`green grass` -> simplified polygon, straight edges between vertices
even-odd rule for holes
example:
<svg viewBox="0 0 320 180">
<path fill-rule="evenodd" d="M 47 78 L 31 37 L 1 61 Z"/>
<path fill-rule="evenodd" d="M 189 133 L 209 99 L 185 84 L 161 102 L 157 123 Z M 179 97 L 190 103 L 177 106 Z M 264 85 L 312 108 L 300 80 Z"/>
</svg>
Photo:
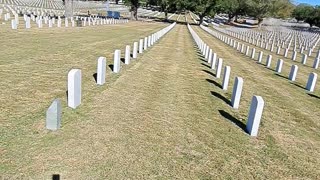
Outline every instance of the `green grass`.
<svg viewBox="0 0 320 180">
<path fill-rule="evenodd" d="M 319 99 L 310 96 L 301 88 L 289 83 L 286 79 L 276 76 L 273 71 L 267 69 L 229 47 L 197 27 L 192 27 L 224 60 L 224 65 L 231 65 L 231 80 L 228 91 L 223 91 L 214 84 L 221 84 L 221 79 L 214 78 L 214 73 L 199 54 L 185 25 L 178 25 L 158 43 L 129 66 L 124 66 L 119 75 L 112 74 L 108 68 L 107 83 L 104 87 L 96 87 L 92 75 L 96 70 L 96 59 L 103 55 L 107 57 L 108 64 L 112 63 L 112 54 L 115 49 L 124 47 L 164 26 L 164 24 L 130 23 L 126 25 L 71 29 L 9 32 L 0 45 L 1 54 L 0 65 L 1 89 L 1 121 L 0 174 L 11 179 L 17 177 L 36 179 L 50 179 L 53 174 L 60 174 L 62 179 L 247 179 L 318 179 L 320 175 L 318 166 L 320 149 L 319 122 Z M 66 107 L 66 90 L 67 72 L 72 68 L 81 68 L 83 73 L 83 103 L 75 110 Z M 261 95 L 266 102 L 258 137 L 252 138 L 241 128 L 246 121 L 252 95 Z M 63 106 L 62 128 L 56 132 L 47 131 L 44 127 L 46 109 L 55 97 L 61 98 Z M 244 88 L 239 110 L 233 110 L 225 101 L 230 100 L 234 76 L 244 77 Z M 320 96 L 318 85 L 314 96 Z M 297 82 L 304 83 L 299 73 Z"/>
</svg>

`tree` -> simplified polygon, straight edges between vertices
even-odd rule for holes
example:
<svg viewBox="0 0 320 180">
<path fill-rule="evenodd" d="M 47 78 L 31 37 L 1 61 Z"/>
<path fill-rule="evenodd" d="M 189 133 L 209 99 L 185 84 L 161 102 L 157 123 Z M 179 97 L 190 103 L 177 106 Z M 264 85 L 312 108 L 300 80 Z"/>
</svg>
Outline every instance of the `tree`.
<svg viewBox="0 0 320 180">
<path fill-rule="evenodd" d="M 261 25 L 263 18 L 265 18 L 271 10 L 272 4 L 275 0 L 246 0 L 246 14 L 255 18 L 258 20 L 258 25 Z"/>
<path fill-rule="evenodd" d="M 281 18 L 287 18 L 291 17 L 291 15 L 295 7 L 290 1 L 291 0 L 273 0 L 273 3 L 272 1 L 271 6 L 269 11 L 269 15 L 274 17 Z"/>
<path fill-rule="evenodd" d="M 192 11 L 199 16 L 200 19 L 199 24 L 202 24 L 203 20 L 205 16 L 214 16 L 215 14 L 215 7 L 217 0 L 191 0 L 189 1 L 185 1 L 186 3 L 185 5 L 187 10 L 191 10 Z"/>
<path fill-rule="evenodd" d="M 318 14 L 319 12 L 319 7 L 314 7 L 310 5 L 306 4 L 299 4 L 294 10 L 292 14 L 292 16 L 296 18 L 299 21 L 304 21 L 311 25 L 309 26 L 311 27 L 316 24 L 319 18 Z"/>
<path fill-rule="evenodd" d="M 138 12 L 139 4 L 140 6 L 139 0 L 125 0 L 125 4 L 128 6 L 130 6 L 131 18 L 131 20 L 138 20 Z"/>
<path fill-rule="evenodd" d="M 215 8 L 218 13 L 224 13 L 228 14 L 228 21 L 231 22 L 232 18 L 236 17 L 236 21 L 238 15 L 244 15 L 246 7 L 246 1 L 244 0 L 218 0 Z"/>
</svg>

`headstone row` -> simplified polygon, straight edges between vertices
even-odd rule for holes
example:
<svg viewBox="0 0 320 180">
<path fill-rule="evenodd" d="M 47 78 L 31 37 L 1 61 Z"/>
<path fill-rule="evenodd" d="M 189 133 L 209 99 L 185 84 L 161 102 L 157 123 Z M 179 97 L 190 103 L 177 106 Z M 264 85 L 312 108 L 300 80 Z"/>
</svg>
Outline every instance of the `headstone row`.
<svg viewBox="0 0 320 180">
<path fill-rule="evenodd" d="M 264 101 L 262 97 L 260 96 L 253 96 L 251 103 L 251 104 L 246 127 L 247 132 L 252 136 L 257 136 L 260 123 L 264 106 Z M 216 78 L 220 78 L 221 74 L 222 66 L 223 62 L 222 58 L 218 58 L 217 66 L 216 64 L 215 66 L 216 57 L 217 57 L 216 53 L 213 53 L 213 50 L 209 48 L 207 44 L 202 40 L 192 28 L 188 23 L 188 28 L 193 38 L 204 58 L 208 60 L 208 63 L 212 63 L 211 65 L 212 69 L 216 69 Z M 242 92 L 243 84 L 243 79 L 240 77 L 236 77 L 235 80 L 232 96 L 231 102 L 231 106 L 236 109 L 238 109 L 239 108 L 240 100 Z M 222 88 L 223 90 L 227 90 L 227 88 L 230 76 L 231 68 L 230 66 L 226 66 L 224 71 L 224 75 L 222 84 Z"/>
</svg>

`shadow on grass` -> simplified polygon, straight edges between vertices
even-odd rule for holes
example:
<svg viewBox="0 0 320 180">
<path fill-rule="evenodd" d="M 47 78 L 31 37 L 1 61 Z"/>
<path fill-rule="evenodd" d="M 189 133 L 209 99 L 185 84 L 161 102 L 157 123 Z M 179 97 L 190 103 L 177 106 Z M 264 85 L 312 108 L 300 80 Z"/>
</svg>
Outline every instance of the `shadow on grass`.
<svg viewBox="0 0 320 180">
<path fill-rule="evenodd" d="M 112 65 L 109 65 L 109 67 L 111 70 L 112 71 L 113 71 L 114 65 L 110 64 Z"/>
<path fill-rule="evenodd" d="M 231 103 L 231 101 L 225 97 L 218 93 L 213 91 L 211 91 L 211 94 L 216 97 L 220 99 L 226 103 L 226 104 L 230 105 Z"/>
<path fill-rule="evenodd" d="M 94 73 L 93 76 L 94 79 L 97 84 L 97 73 Z"/>
<path fill-rule="evenodd" d="M 208 82 L 213 84 L 218 87 L 222 89 L 222 85 L 221 85 L 217 82 L 213 80 L 209 79 L 206 79 Z"/>
<path fill-rule="evenodd" d="M 219 110 L 219 113 L 225 118 L 233 123 L 239 127 L 245 132 L 247 132 L 246 129 L 246 125 L 242 122 L 231 115 L 227 112 L 223 110 Z"/>
<path fill-rule="evenodd" d="M 121 62 L 125 63 L 125 58 L 121 58 L 121 60 L 120 58 Z"/>
<path fill-rule="evenodd" d="M 320 99 L 320 97 L 313 94 L 307 93 L 308 95 L 314 98 Z"/>
<path fill-rule="evenodd" d="M 53 174 L 52 176 L 52 180 L 60 180 L 60 175 L 58 174 Z"/>
<path fill-rule="evenodd" d="M 66 92 L 66 99 L 68 103 L 68 89 Z"/>
<path fill-rule="evenodd" d="M 287 77 L 277 73 L 274 74 L 277 76 L 288 80 L 288 78 Z"/>
<path fill-rule="evenodd" d="M 298 84 L 291 82 L 290 83 L 296 86 L 305 90 L 305 87 L 302 86 Z"/>
<path fill-rule="evenodd" d="M 214 76 L 213 77 L 217 76 L 215 74 L 207 70 L 201 70 L 209 74 L 210 75 Z"/>
<path fill-rule="evenodd" d="M 201 63 L 201 65 L 202 65 L 209 68 L 210 69 L 212 68 L 208 65 L 204 63 Z"/>
</svg>

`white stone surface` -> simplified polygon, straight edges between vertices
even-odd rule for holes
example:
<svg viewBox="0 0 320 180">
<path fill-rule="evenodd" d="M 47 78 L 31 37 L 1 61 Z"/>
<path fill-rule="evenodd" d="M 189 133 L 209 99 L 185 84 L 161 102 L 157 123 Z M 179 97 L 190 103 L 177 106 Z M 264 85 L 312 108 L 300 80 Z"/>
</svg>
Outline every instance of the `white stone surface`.
<svg viewBox="0 0 320 180">
<path fill-rule="evenodd" d="M 211 69 L 215 70 L 216 69 L 216 65 L 217 55 L 216 53 L 213 53 L 213 55 L 211 63 Z"/>
<path fill-rule="evenodd" d="M 251 59 L 254 59 L 255 57 L 255 53 L 256 49 L 254 48 L 253 47 L 251 54 Z"/>
<path fill-rule="evenodd" d="M 296 60 L 297 52 L 295 51 L 293 51 L 292 58 L 291 58 L 294 62 Z"/>
<path fill-rule="evenodd" d="M 281 73 L 282 71 L 283 64 L 283 60 L 281 59 L 280 58 L 277 62 L 276 71 L 277 73 Z"/>
<path fill-rule="evenodd" d="M 314 70 L 315 69 L 318 69 L 320 62 L 320 58 L 315 58 L 313 65 Z"/>
<path fill-rule="evenodd" d="M 148 46 L 148 37 L 145 37 L 144 40 L 144 50 L 147 50 Z"/>
<path fill-rule="evenodd" d="M 121 50 L 115 50 L 114 54 L 114 58 L 113 71 L 115 73 L 119 73 L 120 71 L 120 64 L 121 54 Z"/>
<path fill-rule="evenodd" d="M 208 61 L 206 61 L 210 64 L 211 64 L 213 55 L 213 52 L 211 48 L 209 51 Z"/>
<path fill-rule="evenodd" d="M 68 76 L 68 106 L 74 109 L 76 109 L 81 103 L 81 70 L 79 69 L 73 69 L 69 71 Z"/>
<path fill-rule="evenodd" d="M 304 66 L 305 65 L 307 61 L 307 57 L 309 57 L 305 54 L 302 54 L 302 58 L 301 62 Z"/>
<path fill-rule="evenodd" d="M 243 79 L 240 77 L 236 77 L 235 80 L 233 88 L 233 91 L 231 101 L 231 105 L 234 109 L 238 109 L 239 107 L 241 97 L 243 86 Z"/>
<path fill-rule="evenodd" d="M 140 54 L 143 53 L 143 39 L 140 39 L 139 44 L 139 52 Z"/>
<path fill-rule="evenodd" d="M 289 76 L 289 80 L 291 81 L 295 81 L 297 74 L 298 70 L 298 66 L 296 65 L 292 65 L 291 68 Z"/>
<path fill-rule="evenodd" d="M 61 125 L 61 114 L 62 112 L 61 103 L 59 99 L 55 99 L 50 106 L 46 112 L 46 129 L 55 131 L 59 129 Z"/>
<path fill-rule="evenodd" d="M 221 59 L 220 57 L 218 60 L 216 72 L 216 78 L 220 78 L 221 76 L 223 61 L 222 57 Z"/>
<path fill-rule="evenodd" d="M 225 66 L 224 73 L 224 75 L 222 83 L 222 88 L 223 90 L 227 90 L 228 88 L 228 87 L 230 76 L 231 69 L 230 66 Z"/>
<path fill-rule="evenodd" d="M 106 57 L 100 57 L 98 58 L 97 69 L 97 83 L 98 85 L 102 85 L 105 84 L 106 72 Z"/>
<path fill-rule="evenodd" d="M 133 49 L 133 57 L 134 59 L 137 58 L 138 48 L 138 42 L 134 42 Z"/>
<path fill-rule="evenodd" d="M 127 44 L 125 51 L 125 64 L 128 64 L 126 65 L 130 64 L 131 56 L 130 58 L 131 54 L 130 55 L 131 51 L 131 47 L 128 45 Z"/>
<path fill-rule="evenodd" d="M 261 63 L 262 61 L 263 55 L 263 51 L 260 51 L 258 58 L 258 62 Z"/>
<path fill-rule="evenodd" d="M 260 96 L 253 96 L 251 103 L 249 114 L 247 122 L 246 129 L 250 135 L 251 136 L 257 136 L 263 111 L 264 107 L 264 101 L 262 97 Z"/>
<path fill-rule="evenodd" d="M 317 80 L 317 74 L 315 73 L 310 73 L 307 83 L 306 88 L 307 91 L 312 92 L 314 91 Z"/>
<path fill-rule="evenodd" d="M 288 53 L 288 48 L 286 48 L 284 52 L 284 57 L 286 57 L 287 59 Z"/>
<path fill-rule="evenodd" d="M 267 57 L 266 66 L 268 68 L 272 67 L 271 66 L 272 59 L 272 55 L 268 55 Z"/>
</svg>

